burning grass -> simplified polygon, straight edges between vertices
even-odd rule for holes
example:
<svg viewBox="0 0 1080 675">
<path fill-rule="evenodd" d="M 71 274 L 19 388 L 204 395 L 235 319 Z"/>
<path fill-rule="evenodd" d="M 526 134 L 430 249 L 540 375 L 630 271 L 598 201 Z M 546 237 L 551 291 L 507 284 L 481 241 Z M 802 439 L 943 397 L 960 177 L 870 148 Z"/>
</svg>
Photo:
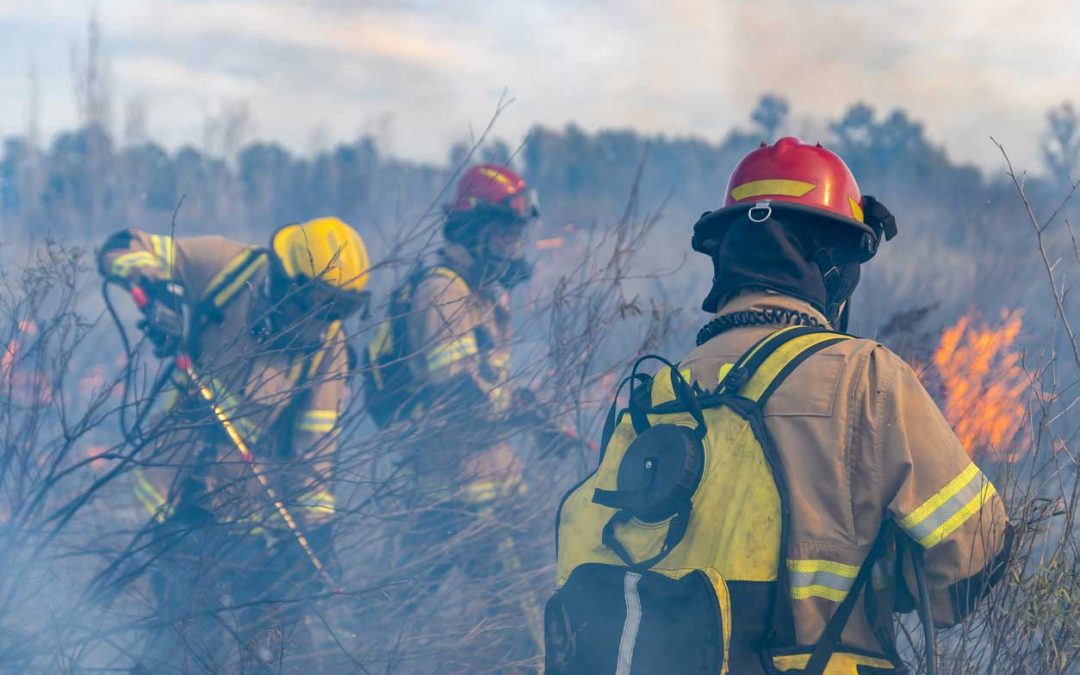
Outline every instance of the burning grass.
<svg viewBox="0 0 1080 675">
<path fill-rule="evenodd" d="M 932 371 L 923 375 L 936 383 L 942 410 L 969 454 L 976 458 L 997 462 L 1014 462 L 1024 454 L 1025 446 L 1020 432 L 1026 421 L 1026 402 L 1032 387 L 1031 377 L 1023 367 L 1018 341 L 1023 326 L 1022 311 L 1003 311 L 999 322 L 993 323 L 980 321 L 975 313 L 969 313 L 944 330 L 932 355 Z"/>
</svg>

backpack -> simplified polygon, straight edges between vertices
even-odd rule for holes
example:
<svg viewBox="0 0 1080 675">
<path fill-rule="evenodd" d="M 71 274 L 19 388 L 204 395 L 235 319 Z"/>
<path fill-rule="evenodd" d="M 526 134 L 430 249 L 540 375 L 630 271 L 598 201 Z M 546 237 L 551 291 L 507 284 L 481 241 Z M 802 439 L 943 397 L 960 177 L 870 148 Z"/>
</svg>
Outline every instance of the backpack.
<svg viewBox="0 0 1080 675">
<path fill-rule="evenodd" d="M 545 658 L 547 675 L 650 675 L 668 673 L 712 675 L 742 671 L 731 659 L 753 653 L 767 672 L 858 673 L 896 672 L 893 661 L 837 649 L 842 631 L 874 563 L 886 550 L 885 527 L 817 646 L 796 648 L 786 556 L 790 518 L 785 475 L 763 419 L 764 404 L 791 372 L 814 353 L 851 337 L 811 327 L 793 326 L 776 331 L 759 342 L 732 365 L 721 367 L 717 389 L 704 391 L 690 381 L 690 372 L 655 355 L 641 358 L 622 385 L 631 384 L 628 406 L 617 414 L 618 391 L 607 416 L 598 468 L 564 496 L 557 515 L 557 589 L 545 607 Z M 636 371 L 650 358 L 665 364 L 652 378 Z"/>
<path fill-rule="evenodd" d="M 386 317 L 378 326 L 374 336 L 363 351 L 363 378 L 366 408 L 379 429 L 385 429 L 398 420 L 406 417 L 421 403 L 422 393 L 420 384 L 411 371 L 407 362 L 411 355 L 408 351 L 407 317 L 414 310 L 412 303 L 415 290 L 423 281 L 432 276 L 444 277 L 450 283 L 461 283 L 468 287 L 464 279 L 450 268 L 444 266 L 420 267 L 410 274 L 404 283 L 392 295 Z"/>
</svg>

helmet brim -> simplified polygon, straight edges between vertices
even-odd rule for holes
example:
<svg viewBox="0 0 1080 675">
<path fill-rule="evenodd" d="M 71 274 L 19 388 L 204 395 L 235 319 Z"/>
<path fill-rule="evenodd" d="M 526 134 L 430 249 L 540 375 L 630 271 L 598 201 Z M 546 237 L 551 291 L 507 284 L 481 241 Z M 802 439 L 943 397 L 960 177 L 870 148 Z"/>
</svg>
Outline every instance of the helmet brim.
<svg viewBox="0 0 1080 675">
<path fill-rule="evenodd" d="M 692 239 L 692 249 L 711 256 L 715 251 L 729 226 L 742 215 L 746 214 L 760 203 L 747 201 L 735 204 L 713 211 L 705 213 L 694 225 Z M 878 236 L 870 226 L 853 218 L 844 217 L 826 210 L 785 201 L 771 200 L 768 205 L 774 213 L 799 215 L 812 219 L 817 222 L 846 227 L 859 234 L 867 234 L 876 239 Z"/>
</svg>

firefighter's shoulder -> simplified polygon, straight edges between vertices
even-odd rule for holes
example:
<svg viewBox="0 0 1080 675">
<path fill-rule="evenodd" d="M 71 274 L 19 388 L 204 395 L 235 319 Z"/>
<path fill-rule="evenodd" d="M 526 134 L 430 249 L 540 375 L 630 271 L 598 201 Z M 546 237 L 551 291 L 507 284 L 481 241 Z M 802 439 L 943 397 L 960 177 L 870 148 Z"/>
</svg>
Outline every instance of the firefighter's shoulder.
<svg viewBox="0 0 1080 675">
<path fill-rule="evenodd" d="M 448 267 L 436 266 L 424 271 L 416 281 L 412 291 L 413 295 L 412 307 L 416 310 L 420 310 L 428 306 L 460 301 L 468 297 L 473 292 L 463 276 Z"/>
</svg>

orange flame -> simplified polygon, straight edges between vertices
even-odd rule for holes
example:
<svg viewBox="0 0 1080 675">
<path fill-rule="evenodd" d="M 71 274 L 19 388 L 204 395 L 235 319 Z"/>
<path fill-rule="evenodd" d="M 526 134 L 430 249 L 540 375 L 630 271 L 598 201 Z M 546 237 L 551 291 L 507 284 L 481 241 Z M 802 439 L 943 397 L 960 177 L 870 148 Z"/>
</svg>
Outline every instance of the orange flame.
<svg viewBox="0 0 1080 675">
<path fill-rule="evenodd" d="M 565 238 L 561 236 L 557 236 L 552 238 L 538 240 L 535 247 L 539 250 L 552 250 L 562 248 L 565 244 Z"/>
<path fill-rule="evenodd" d="M 1026 413 L 1025 400 L 1031 385 L 1031 379 L 1021 366 L 1021 357 L 1014 345 L 1022 326 L 1021 311 L 1004 311 L 999 325 L 976 325 L 971 314 L 962 317 L 952 326 L 945 330 L 933 355 L 933 363 L 941 379 L 944 413 L 968 453 L 973 456 L 980 455 L 995 461 L 1013 462 L 1024 454 L 1023 448 L 1014 443 L 1023 425 Z"/>
</svg>

